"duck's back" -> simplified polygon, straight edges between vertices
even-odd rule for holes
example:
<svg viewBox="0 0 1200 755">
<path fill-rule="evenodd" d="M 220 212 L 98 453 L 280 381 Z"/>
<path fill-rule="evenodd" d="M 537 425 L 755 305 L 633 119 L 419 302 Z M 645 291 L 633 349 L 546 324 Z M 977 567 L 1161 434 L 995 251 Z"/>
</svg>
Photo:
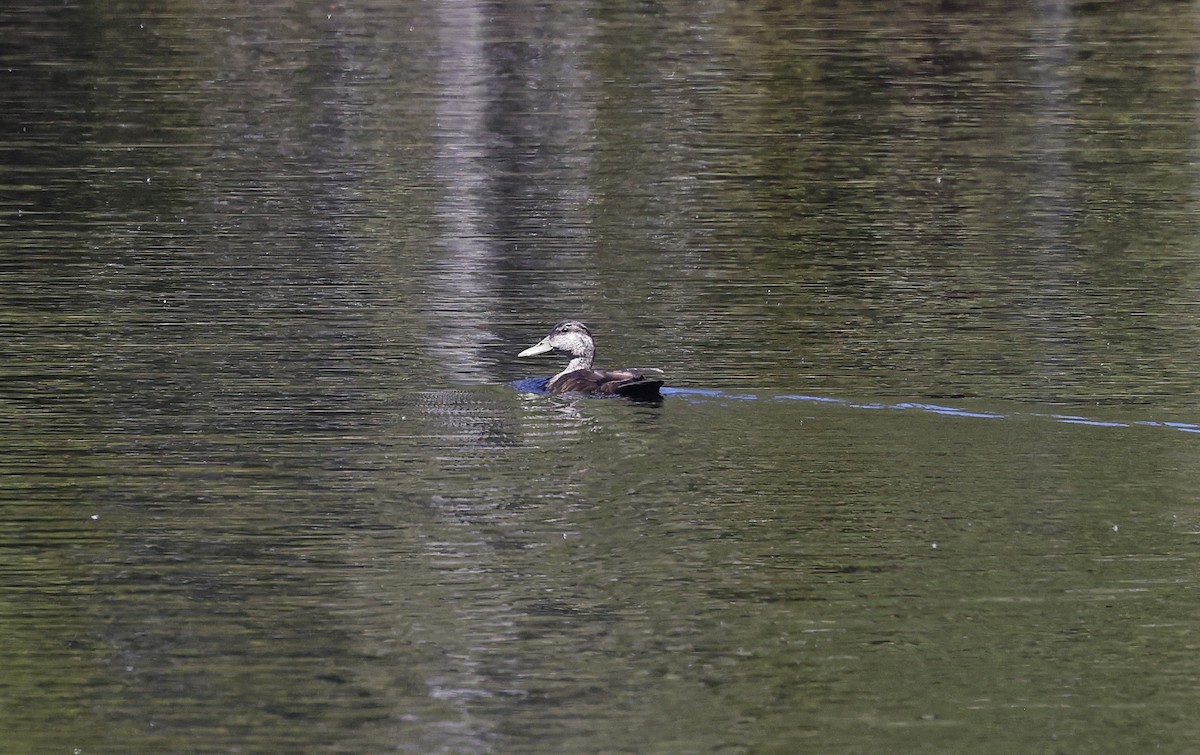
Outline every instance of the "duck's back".
<svg viewBox="0 0 1200 755">
<path fill-rule="evenodd" d="M 615 395 L 644 400 L 661 399 L 660 389 L 664 381 L 651 379 L 633 370 L 610 370 L 580 369 L 558 376 L 547 387 L 551 393 L 584 393 L 596 395 Z"/>
</svg>

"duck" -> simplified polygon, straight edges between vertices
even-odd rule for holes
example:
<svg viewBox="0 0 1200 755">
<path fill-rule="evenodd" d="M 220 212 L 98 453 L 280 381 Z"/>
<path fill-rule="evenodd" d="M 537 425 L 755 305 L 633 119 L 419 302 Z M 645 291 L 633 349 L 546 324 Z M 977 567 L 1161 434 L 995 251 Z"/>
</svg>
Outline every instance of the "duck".
<svg viewBox="0 0 1200 755">
<path fill-rule="evenodd" d="M 590 331 L 585 324 L 577 320 L 563 320 L 555 325 L 548 335 L 536 344 L 519 353 L 518 357 L 529 357 L 552 351 L 563 352 L 571 356 L 571 360 L 562 371 L 550 378 L 546 385 L 546 390 L 551 393 L 577 393 L 595 396 L 620 396 L 633 399 L 655 401 L 661 399 L 660 389 L 665 381 L 648 378 L 638 369 L 618 369 L 608 370 L 594 369 L 595 343 Z"/>
</svg>

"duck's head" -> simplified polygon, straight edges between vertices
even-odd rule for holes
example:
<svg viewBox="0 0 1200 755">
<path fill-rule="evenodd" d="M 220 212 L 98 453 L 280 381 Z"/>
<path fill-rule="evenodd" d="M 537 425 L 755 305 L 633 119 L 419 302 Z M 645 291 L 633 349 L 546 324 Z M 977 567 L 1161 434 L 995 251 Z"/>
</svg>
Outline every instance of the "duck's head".
<svg viewBox="0 0 1200 755">
<path fill-rule="evenodd" d="M 536 344 L 519 353 L 517 357 L 528 357 L 554 350 L 566 353 L 577 359 L 582 358 L 587 359 L 589 363 L 594 354 L 594 342 L 589 330 L 583 323 L 575 320 L 566 320 L 556 324 L 549 334 Z"/>
</svg>

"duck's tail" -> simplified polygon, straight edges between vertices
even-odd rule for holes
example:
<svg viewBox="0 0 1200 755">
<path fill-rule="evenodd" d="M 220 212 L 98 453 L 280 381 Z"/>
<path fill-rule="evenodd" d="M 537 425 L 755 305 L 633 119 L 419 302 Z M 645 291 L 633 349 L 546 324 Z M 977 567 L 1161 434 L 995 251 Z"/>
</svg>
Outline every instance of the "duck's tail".
<svg viewBox="0 0 1200 755">
<path fill-rule="evenodd" d="M 652 380 L 644 378 L 640 378 L 615 386 L 614 393 L 623 397 L 641 401 L 660 401 L 662 397 L 660 390 L 665 381 L 660 380 Z"/>
</svg>

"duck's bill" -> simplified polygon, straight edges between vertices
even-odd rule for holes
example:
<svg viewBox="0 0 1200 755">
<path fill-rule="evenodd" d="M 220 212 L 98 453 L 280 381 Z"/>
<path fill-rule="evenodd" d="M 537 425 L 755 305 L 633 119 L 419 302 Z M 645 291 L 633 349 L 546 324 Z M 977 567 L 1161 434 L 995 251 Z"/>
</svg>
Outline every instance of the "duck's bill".
<svg viewBox="0 0 1200 755">
<path fill-rule="evenodd" d="M 553 350 L 553 348 L 548 342 L 549 339 L 543 339 L 542 341 L 526 349 L 518 354 L 518 357 L 526 357 L 541 354 Z"/>
</svg>

